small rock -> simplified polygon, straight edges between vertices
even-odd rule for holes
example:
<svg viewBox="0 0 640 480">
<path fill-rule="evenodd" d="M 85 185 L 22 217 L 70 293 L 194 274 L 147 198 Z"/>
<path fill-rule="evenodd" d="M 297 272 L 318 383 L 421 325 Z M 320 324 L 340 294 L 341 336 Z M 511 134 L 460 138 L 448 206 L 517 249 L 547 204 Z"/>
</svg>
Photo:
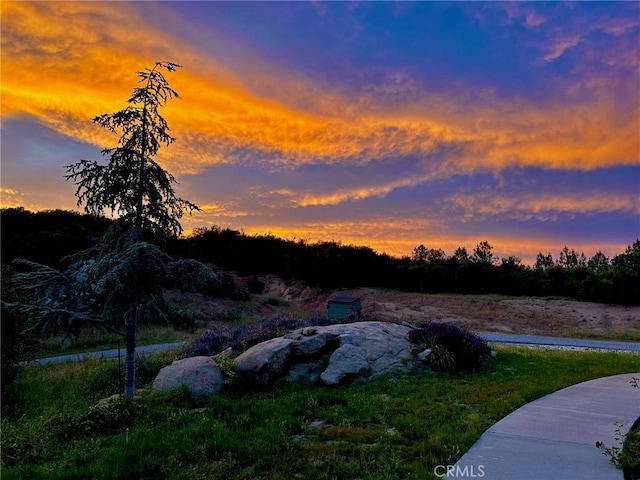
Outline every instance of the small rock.
<svg viewBox="0 0 640 480">
<path fill-rule="evenodd" d="M 302 333 L 303 336 L 311 336 L 316 334 L 317 333 L 317 329 L 310 327 L 306 327 L 308 328 L 304 328 L 301 333 Z"/>
<path fill-rule="evenodd" d="M 432 351 L 432 349 L 425 349 L 425 350 L 421 352 L 417 355 L 418 357 L 421 361 L 426 363 L 428 360 L 428 358 Z"/>
<path fill-rule="evenodd" d="M 328 429 L 333 427 L 333 425 L 327 422 L 329 421 L 322 419 L 314 419 L 308 423 L 309 428 L 316 429 L 323 428 Z"/>
</svg>

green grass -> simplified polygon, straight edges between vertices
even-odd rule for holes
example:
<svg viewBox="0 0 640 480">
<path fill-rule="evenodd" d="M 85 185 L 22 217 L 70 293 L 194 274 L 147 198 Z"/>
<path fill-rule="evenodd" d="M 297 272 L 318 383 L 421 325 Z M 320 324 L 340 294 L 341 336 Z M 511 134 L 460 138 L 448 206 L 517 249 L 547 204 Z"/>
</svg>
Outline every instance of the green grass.
<svg viewBox="0 0 640 480">
<path fill-rule="evenodd" d="M 67 342 L 61 346 L 62 335 L 55 336 L 40 340 L 35 348 L 30 349 L 22 360 L 28 360 L 75 353 L 84 353 L 117 348 L 119 343 L 124 352 L 125 343 L 123 337 L 109 332 L 102 332 L 88 328 L 83 330 L 82 334 L 76 343 L 72 345 Z M 194 337 L 194 333 L 178 330 L 171 326 L 147 325 L 139 325 L 137 333 L 137 345 L 140 346 L 185 341 L 189 341 Z"/>
<path fill-rule="evenodd" d="M 589 339 L 620 341 L 640 342 L 640 330 L 628 332 L 607 332 L 593 331 L 586 329 L 570 330 L 572 329 L 564 331 L 562 336 L 574 338 Z"/>
<path fill-rule="evenodd" d="M 640 355 L 598 352 L 577 352 L 499 347 L 496 360 L 477 371 L 461 374 L 433 374 L 397 380 L 383 380 L 368 384 L 338 388 L 292 384 L 252 393 L 234 393 L 196 402 L 179 392 L 169 396 L 146 394 L 132 405 L 117 403 L 103 411 L 93 407 L 96 401 L 114 391 L 108 380 L 113 376 L 113 361 L 87 360 L 82 363 L 27 368 L 15 386 L 21 395 L 16 410 L 2 417 L 3 480 L 12 479 L 230 479 L 435 479 L 434 466 L 454 463 L 490 425 L 531 400 L 572 384 L 607 375 L 640 371 Z M 147 360 L 141 386 L 150 382 L 155 371 L 172 359 L 167 355 Z"/>
</svg>

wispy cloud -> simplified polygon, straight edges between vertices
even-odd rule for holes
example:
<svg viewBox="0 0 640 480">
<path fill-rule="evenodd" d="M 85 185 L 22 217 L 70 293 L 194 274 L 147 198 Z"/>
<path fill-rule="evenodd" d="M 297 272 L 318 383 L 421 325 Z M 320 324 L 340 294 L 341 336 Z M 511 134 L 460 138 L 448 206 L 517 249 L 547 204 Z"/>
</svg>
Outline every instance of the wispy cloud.
<svg viewBox="0 0 640 480">
<path fill-rule="evenodd" d="M 376 103 L 376 97 L 364 91 L 349 97 L 337 90 L 320 90 L 312 79 L 297 78 L 293 89 L 285 71 L 262 74 L 262 83 L 271 83 L 272 98 L 260 97 L 236 81 L 213 79 L 203 73 L 220 67 L 213 58 L 203 58 L 170 78 L 184 99 L 172 103 L 165 112 L 179 140 L 161 159 L 179 172 L 196 172 L 207 165 L 222 162 L 263 162 L 294 167 L 302 163 L 369 162 L 388 156 L 428 156 L 438 148 L 455 146 L 459 155 L 446 157 L 446 165 L 458 173 L 500 169 L 513 165 L 581 169 L 635 163 L 640 146 L 638 118 L 621 119 L 601 101 L 580 104 L 540 106 L 524 99 L 500 98 L 468 87 L 467 93 L 430 94 L 398 72 L 389 72 L 389 83 L 381 89 L 399 88 L 400 101 L 390 105 Z M 115 140 L 86 121 L 91 116 L 120 108 L 131 89 L 132 72 L 158 58 L 193 60 L 197 52 L 152 27 L 132 9 L 116 4 L 57 3 L 18 4 L 3 7 L 3 117 L 27 113 L 66 135 L 104 147 Z M 78 15 L 85 20 L 68 29 L 60 26 L 64 19 Z"/>
<path fill-rule="evenodd" d="M 0 204 L 1 208 L 8 208 L 24 206 L 24 195 L 18 191 L 14 189 L 10 188 L 6 188 L 0 187 Z"/>
<path fill-rule="evenodd" d="M 571 194 L 520 192 L 514 192 L 509 195 L 492 192 L 484 192 L 468 194 L 455 194 L 446 199 L 462 211 L 461 217 L 469 220 L 480 221 L 490 217 L 526 221 L 532 220 L 543 221 L 557 220 L 561 216 L 572 216 L 580 214 L 592 215 L 604 213 L 621 212 L 633 215 L 640 215 L 640 203 L 637 196 L 592 191 L 576 194 Z"/>
</svg>

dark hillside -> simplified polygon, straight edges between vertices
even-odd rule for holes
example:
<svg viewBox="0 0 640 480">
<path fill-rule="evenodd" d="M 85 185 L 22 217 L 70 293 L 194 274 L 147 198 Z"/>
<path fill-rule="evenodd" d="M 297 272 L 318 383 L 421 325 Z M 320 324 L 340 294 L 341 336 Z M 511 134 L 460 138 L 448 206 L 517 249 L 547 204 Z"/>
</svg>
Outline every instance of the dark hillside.
<svg viewBox="0 0 640 480">
<path fill-rule="evenodd" d="M 16 258 L 24 258 L 56 268 L 61 267 L 61 258 L 89 247 L 104 233 L 112 221 L 106 218 L 60 210 L 53 210 L 38 212 L 31 212 L 22 208 L 9 208 L 0 210 L 0 224 L 2 240 L 1 256 L 2 264 L 7 264 Z"/>
</svg>

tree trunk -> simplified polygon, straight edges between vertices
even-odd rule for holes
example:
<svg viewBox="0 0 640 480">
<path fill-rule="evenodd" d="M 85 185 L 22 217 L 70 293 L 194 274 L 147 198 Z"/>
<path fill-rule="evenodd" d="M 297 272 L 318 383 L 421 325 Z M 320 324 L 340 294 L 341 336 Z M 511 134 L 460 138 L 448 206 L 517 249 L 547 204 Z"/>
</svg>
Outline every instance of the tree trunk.
<svg viewBox="0 0 640 480">
<path fill-rule="evenodd" d="M 128 400 L 132 400 L 134 395 L 135 385 L 136 339 L 136 323 L 135 319 L 131 319 L 129 324 L 127 325 L 126 336 L 126 362 L 125 385 L 125 398 Z"/>
</svg>

